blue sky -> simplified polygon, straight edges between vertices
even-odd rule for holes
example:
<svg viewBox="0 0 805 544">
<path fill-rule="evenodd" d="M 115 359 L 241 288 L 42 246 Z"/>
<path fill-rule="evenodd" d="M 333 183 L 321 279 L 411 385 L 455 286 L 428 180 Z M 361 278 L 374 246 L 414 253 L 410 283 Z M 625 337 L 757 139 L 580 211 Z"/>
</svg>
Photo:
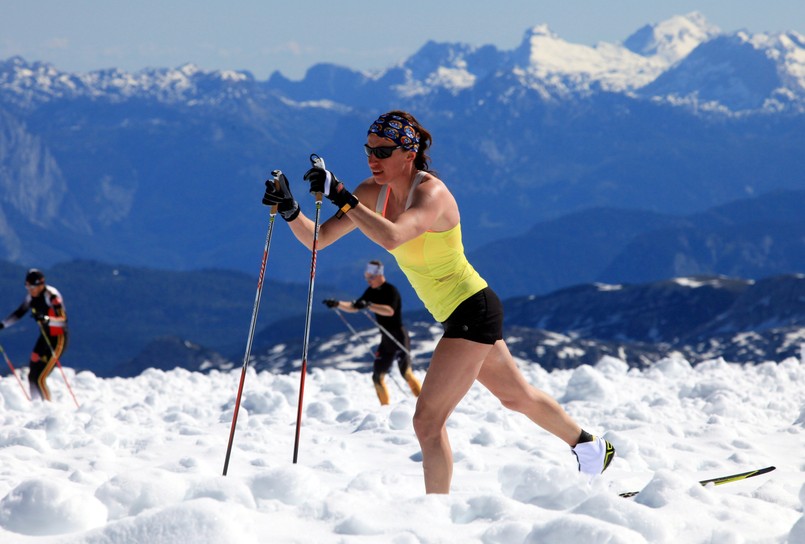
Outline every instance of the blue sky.
<svg viewBox="0 0 805 544">
<path fill-rule="evenodd" d="M 520 43 L 527 28 L 544 23 L 565 40 L 591 45 L 600 41 L 621 42 L 641 26 L 699 10 L 709 22 L 727 32 L 744 29 L 754 32 L 796 31 L 805 35 L 805 0 L 553 0 L 505 0 L 477 2 L 473 0 L 409 0 L 393 3 L 370 0 L 227 0 L 0 0 L 0 60 L 19 55 L 29 61 L 47 61 L 61 70 L 83 72 L 113 67 L 134 71 L 149 67 L 175 67 L 191 61 L 204 69 L 250 70 L 258 79 L 266 79 L 275 69 L 296 80 L 313 64 L 326 61 L 359 70 L 383 69 L 412 55 L 429 40 L 477 45 L 492 44 L 502 49 L 512 49 Z"/>
</svg>

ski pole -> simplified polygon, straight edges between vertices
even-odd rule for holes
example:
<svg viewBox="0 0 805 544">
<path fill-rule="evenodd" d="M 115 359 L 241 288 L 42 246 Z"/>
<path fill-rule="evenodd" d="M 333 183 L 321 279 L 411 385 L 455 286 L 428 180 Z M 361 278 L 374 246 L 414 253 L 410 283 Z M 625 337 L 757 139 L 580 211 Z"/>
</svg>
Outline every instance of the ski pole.
<svg viewBox="0 0 805 544">
<path fill-rule="evenodd" d="M 413 362 L 413 357 L 410 351 L 401 343 L 373 317 L 369 311 L 364 309 L 362 313 L 371 321 L 386 335 L 401 349 L 410 357 L 412 358 L 412 364 Z"/>
<path fill-rule="evenodd" d="M 30 401 L 31 399 L 24 387 L 11 361 L 2 346 L 0 344 L 0 352 L 2 352 L 4 358 L 11 371 L 19 385 L 25 397 Z"/>
<path fill-rule="evenodd" d="M 355 330 L 349 323 L 338 308 L 334 307 L 334 311 L 341 319 L 351 332 L 353 336 L 361 342 L 361 343 L 370 354 L 374 354 L 374 350 L 364 341 L 360 338 L 358 334 Z M 395 384 L 400 390 L 405 395 L 405 391 L 402 387 L 393 376 L 391 372 L 388 375 Z"/>
<path fill-rule="evenodd" d="M 333 309 L 338 316 L 350 331 L 353 337 L 359 340 L 366 350 L 370 353 L 374 353 L 374 350 L 362 339 L 360 337 L 357 332 L 352 326 L 346 319 L 338 308 L 334 307 Z"/>
<path fill-rule="evenodd" d="M 267 231 L 255 298 L 253 308 L 250 325 L 236 400 L 227 448 L 223 470 L 223 476 L 227 475 L 228 468 L 234 437 L 245 378 L 249 361 L 260 303 L 267 261 L 272 237 L 275 218 L 277 211 L 277 205 L 273 205 L 270 209 L 268 230 Z M 275 187 L 279 188 L 279 177 L 283 173 L 277 169 L 272 172 Z"/>
<path fill-rule="evenodd" d="M 37 320 L 37 323 L 40 329 L 40 331 L 53 357 L 54 358 L 69 391 L 75 403 L 77 408 L 80 408 L 79 404 L 71 387 L 58 357 L 56 354 L 42 323 L 42 322 Z"/>
<path fill-rule="evenodd" d="M 320 224 L 320 215 L 322 199 L 322 192 L 315 192 L 316 203 L 313 236 L 311 248 L 312 252 L 310 273 L 303 344 L 301 373 L 300 374 L 300 385 L 294 447 L 293 454 L 293 463 L 297 464 L 300 437 L 305 379 L 307 364 L 308 343 L 312 313 L 312 302 L 315 278 L 318 236 Z M 315 154 L 310 154 L 310 160 L 313 166 L 325 169 L 325 164 L 324 159 Z"/>
</svg>

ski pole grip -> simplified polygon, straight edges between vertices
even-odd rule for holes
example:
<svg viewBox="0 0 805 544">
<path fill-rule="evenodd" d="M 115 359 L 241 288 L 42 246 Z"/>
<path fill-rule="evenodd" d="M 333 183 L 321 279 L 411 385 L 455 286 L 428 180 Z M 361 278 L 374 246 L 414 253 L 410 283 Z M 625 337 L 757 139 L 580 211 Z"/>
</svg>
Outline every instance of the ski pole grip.
<svg viewBox="0 0 805 544">
<path fill-rule="evenodd" d="M 283 174 L 279 170 L 272 171 L 273 181 L 274 188 L 280 192 L 281 188 L 279 181 L 279 175 Z M 276 215 L 278 208 L 278 204 L 273 204 L 270 209 L 270 215 Z"/>
<path fill-rule="evenodd" d="M 314 153 L 310 155 L 310 160 L 313 166 L 321 169 L 326 170 L 325 162 L 323 158 L 318 155 Z M 323 196 L 321 192 L 315 192 L 315 200 L 319 205 L 322 201 L 322 196 Z"/>
<path fill-rule="evenodd" d="M 310 155 L 310 160 L 313 166 L 318 168 L 325 169 L 326 169 L 325 162 L 323 158 L 318 155 L 314 153 Z"/>
</svg>

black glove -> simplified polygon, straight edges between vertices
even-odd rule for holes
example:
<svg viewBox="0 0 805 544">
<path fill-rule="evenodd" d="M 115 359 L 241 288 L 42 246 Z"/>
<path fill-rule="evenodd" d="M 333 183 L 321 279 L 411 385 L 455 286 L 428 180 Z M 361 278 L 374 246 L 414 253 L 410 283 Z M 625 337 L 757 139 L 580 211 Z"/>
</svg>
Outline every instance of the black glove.
<svg viewBox="0 0 805 544">
<path fill-rule="evenodd" d="M 329 308 L 333 308 L 338 307 L 339 303 L 339 301 L 335 299 L 326 299 L 322 302 Z"/>
<path fill-rule="evenodd" d="M 366 308 L 370 303 L 370 302 L 364 299 L 358 299 L 354 301 L 353 300 L 352 306 L 353 304 L 353 308 L 358 309 L 358 310 Z"/>
<path fill-rule="evenodd" d="M 33 311 L 31 315 L 33 319 L 34 319 L 38 322 L 45 324 L 47 324 L 48 323 L 50 319 L 48 315 L 34 312 Z"/>
<path fill-rule="evenodd" d="M 0 324 L 0 329 L 1 331 L 4 327 L 5 329 L 5 326 L 1 321 Z"/>
<path fill-rule="evenodd" d="M 272 172 L 274 179 L 266 180 L 266 190 L 262 200 L 263 204 L 269 206 L 277 205 L 277 210 L 284 219 L 289 222 L 294 220 L 300 212 L 300 209 L 290 190 L 287 178 L 281 171 L 276 170 Z M 275 187 L 275 180 L 278 182 L 279 188 Z"/>
<path fill-rule="evenodd" d="M 332 172 L 319 167 L 313 167 L 305 173 L 303 179 L 310 183 L 310 193 L 322 193 L 340 209 L 335 216 L 339 218 L 353 208 L 357 206 L 359 202 L 357 198 L 348 191 Z"/>
</svg>

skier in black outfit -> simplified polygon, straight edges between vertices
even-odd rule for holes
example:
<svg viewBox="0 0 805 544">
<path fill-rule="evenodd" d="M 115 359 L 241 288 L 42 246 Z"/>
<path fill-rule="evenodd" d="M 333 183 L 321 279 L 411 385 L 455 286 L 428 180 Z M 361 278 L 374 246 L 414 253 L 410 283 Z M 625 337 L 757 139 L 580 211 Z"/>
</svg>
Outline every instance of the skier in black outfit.
<svg viewBox="0 0 805 544">
<path fill-rule="evenodd" d="M 45 284 L 45 275 L 40 270 L 31 268 L 26 274 L 25 285 L 28 293 L 19 307 L 0 322 L 0 330 L 17 322 L 30 310 L 32 316 L 41 326 L 37 341 L 32 352 L 29 367 L 29 382 L 31 397 L 50 401 L 52 397 L 45 381 L 67 346 L 67 317 L 61 294 L 56 288 Z M 43 337 L 43 330 L 47 335 L 47 340 Z"/>
<path fill-rule="evenodd" d="M 396 358 L 400 373 L 405 379 L 414 395 L 418 396 L 422 386 L 412 372 L 410 354 L 410 340 L 407 332 L 403 325 L 401 311 L 402 305 L 399 290 L 385 280 L 383 265 L 380 261 L 373 260 L 368 263 L 364 276 L 369 286 L 357 300 L 351 302 L 332 299 L 325 299 L 324 304 L 331 308 L 336 308 L 349 312 L 355 312 L 365 308 L 376 314 L 378 325 L 384 329 L 380 344 L 375 354 L 374 367 L 372 378 L 379 399 L 382 405 L 389 405 L 390 395 L 384 379 Z M 398 343 L 405 347 L 404 351 Z"/>
</svg>

